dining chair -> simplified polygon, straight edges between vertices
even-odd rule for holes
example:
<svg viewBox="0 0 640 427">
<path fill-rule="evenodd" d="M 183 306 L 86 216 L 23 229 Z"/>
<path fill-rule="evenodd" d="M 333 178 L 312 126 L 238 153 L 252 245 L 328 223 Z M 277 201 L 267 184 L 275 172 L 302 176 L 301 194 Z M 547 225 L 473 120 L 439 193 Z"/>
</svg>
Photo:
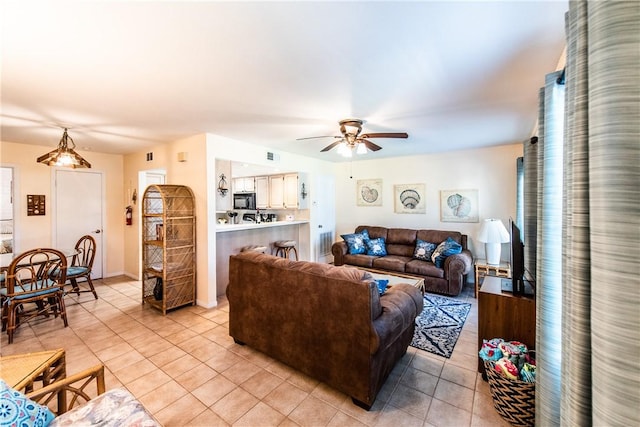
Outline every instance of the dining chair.
<svg viewBox="0 0 640 427">
<path fill-rule="evenodd" d="M 26 251 L 15 257 L 6 271 L 5 286 L 0 289 L 0 297 L 2 305 L 2 329 L 7 331 L 9 345 L 13 342 L 14 331 L 23 320 L 28 321 L 38 316 L 43 315 L 48 317 L 51 312 L 56 319 L 59 313 L 66 328 L 68 324 L 63 296 L 63 289 L 66 279 L 67 259 L 63 253 L 55 249 L 49 248 L 39 248 Z M 26 306 L 34 304 L 33 308 Z"/>
<path fill-rule="evenodd" d="M 89 292 L 93 293 L 95 299 L 98 299 L 91 277 L 92 268 L 96 252 L 96 241 L 91 235 L 85 235 L 80 238 L 76 244 L 75 249 L 75 253 L 72 258 L 71 263 L 68 267 L 66 275 L 67 281 L 71 283 L 73 293 L 74 291 L 79 296 L 81 292 Z M 77 279 L 85 277 L 89 289 L 80 289 Z"/>
</svg>

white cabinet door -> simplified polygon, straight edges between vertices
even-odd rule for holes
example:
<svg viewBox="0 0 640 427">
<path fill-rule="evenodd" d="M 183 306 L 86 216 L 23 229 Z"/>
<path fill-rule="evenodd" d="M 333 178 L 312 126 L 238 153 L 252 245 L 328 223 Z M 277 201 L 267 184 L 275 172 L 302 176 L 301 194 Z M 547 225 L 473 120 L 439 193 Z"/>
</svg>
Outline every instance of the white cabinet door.
<svg viewBox="0 0 640 427">
<path fill-rule="evenodd" d="M 298 174 L 285 174 L 284 177 L 284 207 L 288 209 L 298 209 Z"/>
<path fill-rule="evenodd" d="M 254 177 L 240 177 L 233 179 L 233 192 L 254 192 L 255 190 Z"/>
<path fill-rule="evenodd" d="M 284 179 L 283 175 L 273 175 L 269 177 L 269 185 L 270 191 L 269 198 L 270 202 L 269 205 L 271 209 L 279 209 L 284 208 Z"/>
<path fill-rule="evenodd" d="M 255 182 L 254 177 L 245 177 L 244 180 L 244 191 L 247 192 L 255 192 Z"/>
<path fill-rule="evenodd" d="M 269 178 L 266 176 L 260 176 L 255 178 L 256 205 L 256 208 L 260 209 L 264 209 L 269 208 L 269 193 L 270 195 L 269 186 Z"/>
</svg>

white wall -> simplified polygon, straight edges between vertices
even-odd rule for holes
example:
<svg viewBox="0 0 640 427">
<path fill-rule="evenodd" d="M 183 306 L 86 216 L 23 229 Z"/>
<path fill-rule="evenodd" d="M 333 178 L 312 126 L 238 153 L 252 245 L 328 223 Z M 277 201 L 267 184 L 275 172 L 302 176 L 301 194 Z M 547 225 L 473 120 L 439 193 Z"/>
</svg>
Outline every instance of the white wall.
<svg viewBox="0 0 640 427">
<path fill-rule="evenodd" d="M 509 217 L 515 217 L 516 177 L 516 158 L 522 155 L 522 143 L 488 148 L 406 157 L 344 163 L 338 166 L 336 176 L 336 203 L 337 241 L 340 234 L 350 233 L 359 225 L 377 225 L 389 227 L 448 230 L 458 231 L 468 235 L 470 248 L 475 257 L 484 257 L 484 245 L 476 241 L 475 236 L 479 230 L 480 223 L 456 223 L 440 221 L 440 190 L 477 189 L 479 201 L 479 218 L 500 218 L 507 226 Z M 394 214 L 393 190 L 395 184 L 410 184 L 425 183 L 426 199 L 426 214 Z M 382 179 L 383 191 L 383 204 L 379 207 L 360 207 L 356 205 L 356 182 L 363 179 Z M 503 245 L 502 258 L 508 259 L 508 245 Z"/>
<path fill-rule="evenodd" d="M 15 251 L 19 252 L 39 247 L 49 247 L 53 245 L 52 231 L 53 225 L 51 184 L 53 177 L 52 172 L 53 168 L 36 162 L 36 158 L 45 153 L 52 150 L 52 146 L 44 146 L 1 141 L 0 146 L 0 161 L 15 168 L 16 187 L 15 192 L 17 212 L 14 226 Z M 104 245 L 106 261 L 103 267 L 103 276 L 108 277 L 124 273 L 124 257 L 123 248 L 125 196 L 123 192 L 123 156 L 77 150 L 80 154 L 92 164 L 92 170 L 103 172 L 106 190 L 104 200 L 106 214 L 104 219 L 105 225 Z M 46 216 L 27 216 L 26 194 L 45 194 Z"/>
</svg>

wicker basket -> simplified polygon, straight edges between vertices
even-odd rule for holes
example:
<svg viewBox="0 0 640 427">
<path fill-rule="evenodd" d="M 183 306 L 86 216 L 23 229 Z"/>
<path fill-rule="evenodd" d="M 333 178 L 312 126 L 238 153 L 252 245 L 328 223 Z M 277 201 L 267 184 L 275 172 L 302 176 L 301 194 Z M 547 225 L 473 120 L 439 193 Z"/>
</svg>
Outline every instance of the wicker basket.
<svg viewBox="0 0 640 427">
<path fill-rule="evenodd" d="M 496 410 L 506 421 L 515 426 L 531 426 L 535 425 L 535 383 L 518 380 L 512 380 L 504 377 L 497 372 L 494 367 L 494 362 L 490 361 L 484 361 L 485 370 L 494 404 Z"/>
</svg>

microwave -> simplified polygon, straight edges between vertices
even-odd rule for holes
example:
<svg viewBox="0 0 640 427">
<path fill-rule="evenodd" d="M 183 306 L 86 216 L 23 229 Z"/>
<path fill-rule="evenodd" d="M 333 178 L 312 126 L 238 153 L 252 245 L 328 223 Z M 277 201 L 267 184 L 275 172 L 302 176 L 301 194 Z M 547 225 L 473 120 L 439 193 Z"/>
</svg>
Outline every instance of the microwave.
<svg viewBox="0 0 640 427">
<path fill-rule="evenodd" d="M 256 210 L 256 193 L 233 193 L 233 209 L 250 210 Z"/>
</svg>

